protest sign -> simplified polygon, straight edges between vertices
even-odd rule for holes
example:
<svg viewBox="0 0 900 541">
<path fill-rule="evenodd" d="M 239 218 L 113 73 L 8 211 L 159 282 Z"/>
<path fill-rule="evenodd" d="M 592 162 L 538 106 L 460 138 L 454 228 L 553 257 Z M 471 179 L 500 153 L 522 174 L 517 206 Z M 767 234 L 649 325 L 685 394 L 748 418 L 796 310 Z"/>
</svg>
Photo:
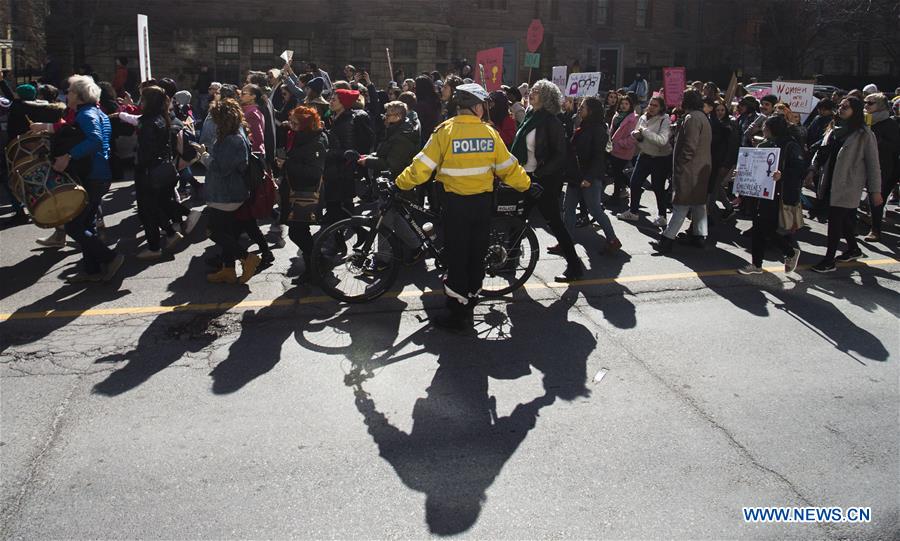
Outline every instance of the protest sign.
<svg viewBox="0 0 900 541">
<path fill-rule="evenodd" d="M 293 56 L 293 51 L 291 50 L 285 50 L 280 56 L 285 62 L 285 64 L 291 64 Z"/>
<path fill-rule="evenodd" d="M 668 67 L 663 69 L 664 87 L 664 95 L 667 106 L 674 107 L 680 107 L 686 85 L 686 71 L 684 67 Z"/>
<path fill-rule="evenodd" d="M 810 84 L 782 81 L 776 81 L 772 83 L 772 93 L 778 97 L 780 101 L 788 105 L 793 112 L 802 113 L 809 113 L 813 111 L 814 89 L 814 85 Z"/>
<path fill-rule="evenodd" d="M 569 75 L 564 94 L 567 97 L 584 97 L 597 95 L 602 77 L 602 72 L 582 72 Z"/>
<path fill-rule="evenodd" d="M 737 195 L 773 200 L 775 191 L 775 182 L 772 175 L 778 168 L 780 153 L 780 148 L 765 148 L 741 147 L 739 150 L 738 159 L 735 171 L 735 178 L 733 192 Z"/>
<path fill-rule="evenodd" d="M 140 73 L 142 82 L 152 79 L 152 73 L 149 52 L 149 43 L 148 20 L 147 15 L 137 14 L 137 27 L 138 45 Z"/>
<path fill-rule="evenodd" d="M 767 95 L 772 93 L 772 89 L 770 88 L 764 88 L 757 90 L 750 93 L 750 95 L 759 100 L 763 97 Z"/>
<path fill-rule="evenodd" d="M 533 68 L 538 68 L 540 63 L 540 53 L 525 53 L 524 67 Z"/>
<path fill-rule="evenodd" d="M 565 96 L 566 92 L 567 66 L 563 65 L 564 66 L 552 66 L 552 82 L 558 86 Z"/>
<path fill-rule="evenodd" d="M 502 83 L 503 63 L 504 49 L 501 47 L 479 51 L 476 54 L 476 65 L 483 65 L 483 73 L 479 69 L 477 83 L 481 85 L 488 91 L 499 90 Z"/>
</svg>

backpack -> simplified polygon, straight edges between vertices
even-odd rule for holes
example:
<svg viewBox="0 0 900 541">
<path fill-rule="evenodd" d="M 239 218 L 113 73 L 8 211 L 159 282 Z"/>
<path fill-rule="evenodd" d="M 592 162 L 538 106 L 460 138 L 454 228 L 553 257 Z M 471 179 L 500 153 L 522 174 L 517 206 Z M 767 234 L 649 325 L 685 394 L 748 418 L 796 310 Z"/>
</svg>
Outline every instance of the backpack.
<svg viewBox="0 0 900 541">
<path fill-rule="evenodd" d="M 248 166 L 244 174 L 245 183 L 251 194 L 253 193 L 263 185 L 267 177 L 271 175 L 266 163 L 265 154 L 252 152 L 249 140 L 244 135 L 244 141 L 247 146 L 249 156 L 248 161 Z"/>
</svg>

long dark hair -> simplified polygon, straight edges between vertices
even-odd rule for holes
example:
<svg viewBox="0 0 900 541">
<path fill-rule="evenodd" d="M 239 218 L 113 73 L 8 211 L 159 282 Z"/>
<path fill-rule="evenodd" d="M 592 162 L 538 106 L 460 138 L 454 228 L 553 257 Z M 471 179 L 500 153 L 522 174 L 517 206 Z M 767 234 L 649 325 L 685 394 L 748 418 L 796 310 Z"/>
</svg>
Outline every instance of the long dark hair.
<svg viewBox="0 0 900 541">
<path fill-rule="evenodd" d="M 440 103 L 440 99 L 435 90 L 434 83 L 430 77 L 426 75 L 420 75 L 415 80 L 415 94 L 419 103 L 427 103 L 438 104 Z"/>
<path fill-rule="evenodd" d="M 863 104 L 861 100 L 855 97 L 847 97 L 843 98 L 847 100 L 850 106 L 852 113 L 851 118 L 844 120 L 844 124 L 851 133 L 862 128 L 865 126 L 865 121 L 864 117 Z"/>
<path fill-rule="evenodd" d="M 764 128 L 767 129 L 772 139 L 784 137 L 789 135 L 789 128 L 788 123 L 784 116 L 780 115 L 774 115 L 767 118 L 764 123 Z"/>
<path fill-rule="evenodd" d="M 169 98 L 163 88 L 154 85 L 146 87 L 141 91 L 141 102 L 142 112 L 141 119 L 142 123 L 146 119 L 151 122 L 154 121 L 157 116 L 161 116 L 164 120 L 168 132 L 171 127 L 171 121 L 169 111 Z"/>
<path fill-rule="evenodd" d="M 595 96 L 591 96 L 585 98 L 582 104 L 587 110 L 587 116 L 582 121 L 582 125 L 605 124 L 605 107 L 603 101 Z"/>
<path fill-rule="evenodd" d="M 681 108 L 686 111 L 691 110 L 698 110 L 702 111 L 703 107 L 703 99 L 701 93 L 695 89 L 691 89 L 685 90 L 683 97 Z"/>
<path fill-rule="evenodd" d="M 492 103 L 490 110 L 490 120 L 498 130 L 506 118 L 510 116 L 509 101 L 506 95 L 502 90 L 499 90 L 491 92 L 490 97 Z"/>
</svg>

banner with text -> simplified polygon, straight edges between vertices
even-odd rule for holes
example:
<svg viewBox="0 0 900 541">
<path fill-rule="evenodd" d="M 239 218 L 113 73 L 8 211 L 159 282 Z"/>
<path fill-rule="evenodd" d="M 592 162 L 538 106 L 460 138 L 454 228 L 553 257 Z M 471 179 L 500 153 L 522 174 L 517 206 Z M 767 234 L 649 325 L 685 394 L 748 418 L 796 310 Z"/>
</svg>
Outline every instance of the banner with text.
<svg viewBox="0 0 900 541">
<path fill-rule="evenodd" d="M 566 95 L 567 69 L 567 65 L 561 66 L 552 66 L 552 82 L 558 86 L 563 94 Z"/>
<path fill-rule="evenodd" d="M 578 73 L 569 74 L 564 93 L 565 97 L 581 97 L 596 96 L 599 89 L 602 76 L 602 72 L 582 72 Z"/>
<path fill-rule="evenodd" d="M 137 14 L 137 29 L 138 43 L 139 63 L 141 78 L 141 82 L 152 79 L 152 75 L 149 52 L 149 43 L 148 20 L 147 15 Z"/>
<path fill-rule="evenodd" d="M 780 153 L 780 148 L 766 148 L 740 147 L 735 172 L 735 178 L 733 191 L 736 195 L 773 200 L 775 191 L 775 182 L 772 175 L 778 168 Z"/>
<path fill-rule="evenodd" d="M 814 85 L 810 84 L 780 81 L 774 81 L 772 85 L 773 94 L 790 107 L 793 112 L 802 113 L 808 113 L 812 112 L 814 104 Z"/>
<path fill-rule="evenodd" d="M 480 71 L 476 70 L 477 76 L 477 83 L 482 85 L 488 91 L 499 90 L 502 84 L 503 64 L 504 49 L 501 47 L 479 51 L 476 54 L 476 65 L 480 64 L 484 67 L 483 81 Z"/>
<path fill-rule="evenodd" d="M 668 67 L 663 68 L 664 90 L 664 98 L 668 107 L 680 107 L 683 97 L 684 91 L 686 87 L 686 69 L 683 67 Z"/>
</svg>

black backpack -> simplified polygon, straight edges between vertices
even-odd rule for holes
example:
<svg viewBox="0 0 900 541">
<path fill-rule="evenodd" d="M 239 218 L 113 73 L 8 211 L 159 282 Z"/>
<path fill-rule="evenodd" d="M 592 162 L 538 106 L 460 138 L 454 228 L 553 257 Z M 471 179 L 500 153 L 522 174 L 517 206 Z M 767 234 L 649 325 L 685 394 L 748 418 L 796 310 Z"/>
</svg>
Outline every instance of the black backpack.
<svg viewBox="0 0 900 541">
<path fill-rule="evenodd" d="M 249 155 L 248 166 L 244 174 L 245 183 L 250 193 L 254 193 L 265 181 L 268 171 L 264 153 L 257 153 L 252 151 L 249 140 L 244 136 L 244 141 L 247 146 Z"/>
</svg>

